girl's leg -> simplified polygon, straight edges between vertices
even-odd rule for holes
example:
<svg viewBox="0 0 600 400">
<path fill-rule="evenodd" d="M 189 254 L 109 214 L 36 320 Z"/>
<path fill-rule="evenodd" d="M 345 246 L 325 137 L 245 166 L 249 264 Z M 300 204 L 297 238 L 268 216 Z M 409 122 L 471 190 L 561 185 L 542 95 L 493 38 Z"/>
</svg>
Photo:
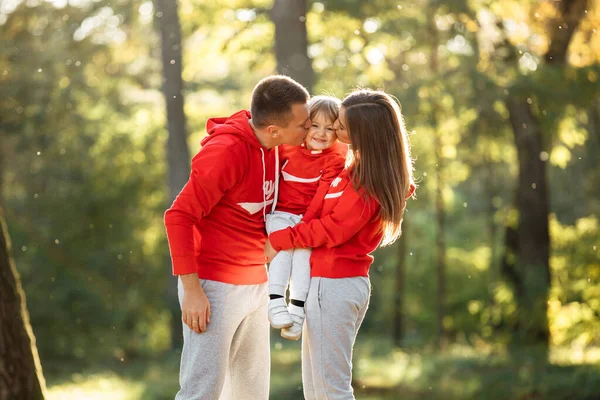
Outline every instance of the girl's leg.
<svg viewBox="0 0 600 400">
<path fill-rule="evenodd" d="M 294 250 L 280 251 L 271 262 L 269 266 L 269 295 L 276 295 L 285 296 L 286 291 L 291 273 L 293 251 Z M 296 217 L 292 214 L 283 212 L 275 212 L 266 215 L 266 229 L 269 234 L 295 225 L 294 220 L 290 217 Z"/>
<path fill-rule="evenodd" d="M 271 262 L 269 266 L 268 275 L 269 283 L 268 281 L 269 291 L 269 295 L 277 295 L 285 297 L 286 291 L 290 277 L 293 255 L 293 249 L 291 250 L 280 251 Z"/>
<path fill-rule="evenodd" d="M 308 294 L 310 283 L 310 263 L 311 249 L 295 249 L 293 253 L 290 286 L 290 304 L 288 308 L 291 317 L 293 321 L 293 325 L 287 328 L 282 331 L 282 337 L 292 340 L 296 340 L 301 336 L 305 317 L 305 301 Z"/>
<path fill-rule="evenodd" d="M 310 365 L 315 399 L 344 400 L 355 399 L 351 385 L 352 377 L 352 352 L 355 339 L 368 307 L 370 292 L 370 284 L 368 278 L 362 277 L 337 279 L 321 278 L 317 284 L 316 304 L 312 301 L 314 294 L 310 294 L 307 303 L 307 316 L 305 332 L 307 336 L 308 354 L 303 356 L 303 368 L 305 359 Z M 315 286 L 314 277 L 311 286 L 311 293 Z"/>
<path fill-rule="evenodd" d="M 268 277 L 269 295 L 268 316 L 272 327 L 278 329 L 289 327 L 293 325 L 293 321 L 288 311 L 285 299 L 286 292 L 291 273 L 293 251 L 294 250 L 280 251 L 271 262 L 269 266 Z M 295 225 L 297 216 L 286 212 L 275 212 L 266 215 L 266 229 L 268 233 L 280 230 Z"/>
<path fill-rule="evenodd" d="M 292 264 L 290 287 L 290 299 L 298 300 L 304 302 L 307 298 L 311 281 L 310 274 L 310 265 L 311 249 L 295 249 L 293 253 Z"/>
</svg>

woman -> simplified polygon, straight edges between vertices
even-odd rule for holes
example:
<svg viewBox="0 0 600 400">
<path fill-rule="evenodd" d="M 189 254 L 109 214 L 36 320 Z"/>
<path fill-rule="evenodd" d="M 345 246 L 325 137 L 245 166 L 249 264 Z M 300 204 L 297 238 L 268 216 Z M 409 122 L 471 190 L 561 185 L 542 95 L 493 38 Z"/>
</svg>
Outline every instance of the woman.
<svg viewBox="0 0 600 400">
<path fill-rule="evenodd" d="M 407 198 L 411 197 L 415 189 L 408 139 L 398 104 L 383 91 L 357 90 L 344 99 L 335 126 L 337 139 L 352 146 L 346 168 L 332 183 L 324 201 L 319 218 L 271 234 L 264 249 L 268 261 L 279 251 L 294 248 L 312 248 L 311 265 L 311 282 L 307 301 L 302 350 L 302 363 L 304 394 L 306 399 L 354 399 L 352 386 L 352 351 L 355 339 L 368 307 L 370 292 L 369 269 L 373 261 L 371 254 L 379 245 L 390 245 L 400 236 L 402 220 Z"/>
</svg>

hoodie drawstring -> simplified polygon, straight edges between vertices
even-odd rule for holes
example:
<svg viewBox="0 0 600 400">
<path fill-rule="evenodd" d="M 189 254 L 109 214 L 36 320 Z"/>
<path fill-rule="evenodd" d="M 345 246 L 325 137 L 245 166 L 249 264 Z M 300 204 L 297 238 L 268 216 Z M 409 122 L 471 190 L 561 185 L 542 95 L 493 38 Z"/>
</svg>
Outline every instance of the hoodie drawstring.
<svg viewBox="0 0 600 400">
<path fill-rule="evenodd" d="M 280 176 L 279 159 L 279 153 L 278 146 L 275 146 L 275 172 L 274 193 L 274 198 L 272 206 L 271 213 L 275 212 L 276 205 L 278 198 L 279 174 Z"/>
<path fill-rule="evenodd" d="M 265 159 L 264 152 L 262 148 L 260 148 L 261 154 L 262 165 L 263 175 L 262 183 L 263 195 L 263 218 L 266 222 L 266 210 L 265 212 L 266 204 L 266 172 Z"/>
<path fill-rule="evenodd" d="M 272 214 L 275 210 L 278 196 L 278 186 L 280 172 L 279 169 L 279 155 L 278 146 L 275 146 L 275 171 L 274 192 L 274 196 L 271 211 Z M 266 221 L 267 192 L 266 181 L 266 174 L 265 155 L 263 150 L 261 147 L 261 156 L 263 171 L 263 217 Z"/>
</svg>

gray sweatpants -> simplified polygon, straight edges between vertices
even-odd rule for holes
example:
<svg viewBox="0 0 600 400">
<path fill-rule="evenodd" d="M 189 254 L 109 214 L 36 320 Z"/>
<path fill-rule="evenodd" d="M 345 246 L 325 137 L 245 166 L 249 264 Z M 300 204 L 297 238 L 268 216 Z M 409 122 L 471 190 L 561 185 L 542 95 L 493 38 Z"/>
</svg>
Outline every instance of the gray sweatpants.
<svg viewBox="0 0 600 400">
<path fill-rule="evenodd" d="M 313 277 L 311 281 L 309 293 L 306 303 L 306 320 L 303 331 L 302 348 L 302 376 L 305 400 L 343 400 L 354 399 L 353 389 L 351 385 L 352 377 L 352 353 L 354 342 L 368 307 L 370 295 L 370 280 L 365 277 L 357 277 L 336 279 Z"/>
<path fill-rule="evenodd" d="M 210 302 L 211 317 L 206 332 L 198 334 L 183 323 L 184 344 L 181 357 L 180 374 L 180 390 L 176 396 L 175 400 L 255 400 L 268 399 L 269 395 L 270 363 L 269 324 L 267 317 L 267 283 L 256 285 L 235 285 L 209 280 L 201 280 L 201 284 Z M 183 297 L 183 286 L 179 280 L 178 290 L 180 305 Z"/>
</svg>

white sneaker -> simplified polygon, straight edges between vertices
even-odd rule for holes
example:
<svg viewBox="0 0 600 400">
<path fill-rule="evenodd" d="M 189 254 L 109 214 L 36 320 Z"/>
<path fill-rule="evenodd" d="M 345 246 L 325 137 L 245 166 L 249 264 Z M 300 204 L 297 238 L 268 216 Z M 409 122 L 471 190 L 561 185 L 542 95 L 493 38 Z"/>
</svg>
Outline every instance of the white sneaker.
<svg viewBox="0 0 600 400">
<path fill-rule="evenodd" d="M 290 304 L 289 314 L 293 321 L 293 325 L 288 328 L 282 329 L 281 334 L 282 337 L 289 340 L 298 340 L 302 333 L 305 316 L 304 308 L 298 307 Z"/>
<path fill-rule="evenodd" d="M 294 324 L 292 318 L 290 315 L 287 307 L 284 298 L 278 298 L 276 299 L 270 299 L 268 307 L 268 318 L 272 327 L 276 329 L 281 329 L 290 327 Z"/>
</svg>

